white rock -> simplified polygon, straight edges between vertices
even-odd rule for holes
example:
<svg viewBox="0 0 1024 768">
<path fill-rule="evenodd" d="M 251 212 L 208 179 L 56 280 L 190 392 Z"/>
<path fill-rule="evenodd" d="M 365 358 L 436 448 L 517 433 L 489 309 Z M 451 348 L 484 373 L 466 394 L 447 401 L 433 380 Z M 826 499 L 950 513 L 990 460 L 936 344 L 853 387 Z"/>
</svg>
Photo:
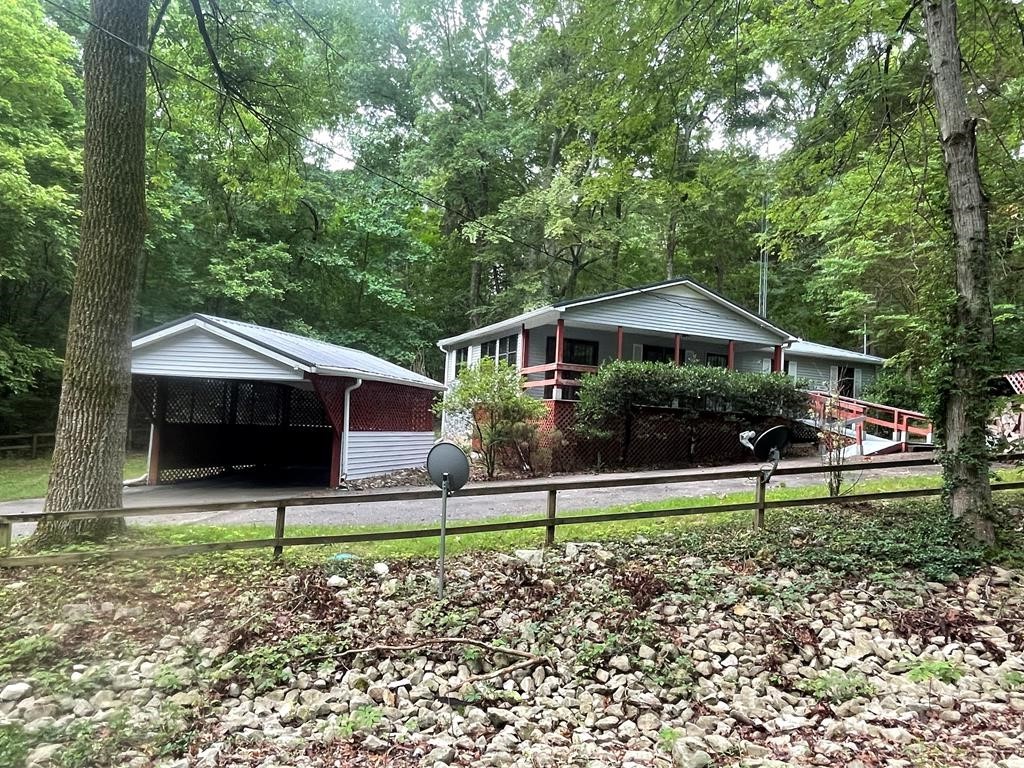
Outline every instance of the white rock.
<svg viewBox="0 0 1024 768">
<path fill-rule="evenodd" d="M 31 684 L 23 682 L 9 684 L 0 691 L 0 701 L 5 702 L 18 701 L 24 698 L 30 694 L 32 690 Z"/>
<path fill-rule="evenodd" d="M 543 566 L 543 558 L 544 554 L 543 550 L 515 550 L 515 556 L 523 561 L 528 565 L 532 567 L 539 568 Z"/>
<path fill-rule="evenodd" d="M 389 568 L 386 563 L 382 562 L 378 562 L 373 565 L 372 569 L 375 574 L 381 577 L 386 576 L 389 572 Z"/>
<path fill-rule="evenodd" d="M 629 672 L 631 668 L 629 658 L 625 655 L 618 655 L 610 658 L 609 665 L 614 669 L 623 672 Z"/>
<path fill-rule="evenodd" d="M 59 744 L 44 744 L 37 747 L 30 752 L 26 759 L 25 764 L 28 768 L 35 768 L 52 764 L 58 753 L 63 749 L 63 745 Z"/>
<path fill-rule="evenodd" d="M 700 750 L 693 750 L 680 740 L 673 745 L 672 754 L 672 759 L 674 768 L 704 768 L 712 764 L 712 759 L 707 752 Z"/>
<path fill-rule="evenodd" d="M 336 574 L 329 577 L 327 581 L 327 586 L 334 588 L 343 588 L 349 585 L 348 579 Z"/>
</svg>

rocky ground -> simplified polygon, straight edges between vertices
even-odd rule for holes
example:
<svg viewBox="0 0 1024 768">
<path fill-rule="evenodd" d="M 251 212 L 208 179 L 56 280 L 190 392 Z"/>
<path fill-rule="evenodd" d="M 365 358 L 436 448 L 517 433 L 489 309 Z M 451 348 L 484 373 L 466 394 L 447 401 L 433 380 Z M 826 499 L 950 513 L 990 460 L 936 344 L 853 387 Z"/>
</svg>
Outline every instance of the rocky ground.
<svg viewBox="0 0 1024 768">
<path fill-rule="evenodd" d="M 551 549 L 458 556 L 449 562 L 447 597 L 438 601 L 433 561 L 326 559 L 272 563 L 252 556 L 6 574 L 0 585 L 0 607 L 9 618 L 0 652 L 0 766 L 373 766 L 674 767 L 811 765 L 1024 767 L 1024 571 L 993 563 L 926 507 L 778 515 L 767 532 L 752 534 L 738 524 L 656 538 L 561 544 Z M 1013 509 L 1007 528 L 1018 536 L 1021 510 Z"/>
</svg>

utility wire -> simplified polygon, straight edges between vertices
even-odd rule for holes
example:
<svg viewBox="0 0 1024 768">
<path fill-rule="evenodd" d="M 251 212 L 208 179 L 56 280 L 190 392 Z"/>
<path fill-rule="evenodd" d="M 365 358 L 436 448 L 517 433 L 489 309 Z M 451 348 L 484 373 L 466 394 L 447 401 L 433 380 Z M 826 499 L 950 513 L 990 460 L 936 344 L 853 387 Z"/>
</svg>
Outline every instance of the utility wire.
<svg viewBox="0 0 1024 768">
<path fill-rule="evenodd" d="M 208 83 L 186 71 L 162 59 L 146 49 L 122 37 L 99 24 L 54 0 L 43 0 L 45 3 L 156 63 L 249 112 L 269 130 L 273 126 L 308 144 L 326 151 L 379 179 L 417 198 L 459 217 L 463 221 L 473 223 L 482 230 L 544 256 L 574 266 L 571 260 L 548 252 L 536 245 L 520 239 L 507 232 L 477 220 L 472 220 L 462 212 L 435 198 L 381 172 L 340 151 L 334 147 L 304 134 L 289 124 L 264 112 L 246 100 L 237 98 L 230 92 Z M 645 293 L 683 309 L 713 318 L 720 318 L 718 314 L 688 304 L 656 291 L 654 287 L 632 286 L 606 274 L 591 270 L 598 278 L 628 290 Z"/>
</svg>

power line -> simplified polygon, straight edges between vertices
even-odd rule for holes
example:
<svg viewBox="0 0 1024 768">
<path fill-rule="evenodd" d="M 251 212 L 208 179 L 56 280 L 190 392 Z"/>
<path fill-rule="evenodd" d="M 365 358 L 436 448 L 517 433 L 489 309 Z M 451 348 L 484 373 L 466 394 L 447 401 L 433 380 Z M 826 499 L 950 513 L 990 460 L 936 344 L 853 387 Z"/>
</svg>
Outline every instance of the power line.
<svg viewBox="0 0 1024 768">
<path fill-rule="evenodd" d="M 280 119 L 267 114 L 246 100 L 237 98 L 229 92 L 208 83 L 186 71 L 160 58 L 150 51 L 124 38 L 99 24 L 54 0 L 43 0 L 45 3 L 156 63 L 249 112 L 269 130 L 274 126 L 300 140 L 328 152 L 373 176 L 421 200 L 457 216 L 465 222 L 472 223 L 482 230 L 551 259 L 575 266 L 571 260 L 548 252 L 536 245 L 520 239 L 507 232 L 480 221 L 471 219 L 462 212 L 439 200 L 377 170 L 325 143 L 312 138 Z M 606 274 L 591 270 L 598 278 L 623 288 L 641 293 L 649 293 L 656 298 L 691 312 L 715 318 L 720 316 L 658 292 L 652 287 L 632 286 Z"/>
</svg>

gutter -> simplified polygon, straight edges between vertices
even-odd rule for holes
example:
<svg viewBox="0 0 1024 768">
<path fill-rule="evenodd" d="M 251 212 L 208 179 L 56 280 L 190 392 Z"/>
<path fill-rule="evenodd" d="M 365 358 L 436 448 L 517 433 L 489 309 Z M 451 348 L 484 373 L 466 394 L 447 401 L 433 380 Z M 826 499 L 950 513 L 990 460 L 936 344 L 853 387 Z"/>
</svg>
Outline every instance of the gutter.
<svg viewBox="0 0 1024 768">
<path fill-rule="evenodd" d="M 346 388 L 344 394 L 344 407 L 343 426 L 341 438 L 341 466 L 340 470 L 341 480 L 343 483 L 347 478 L 349 451 L 350 396 L 351 392 L 359 388 L 363 383 L 362 378 L 357 378 L 355 383 Z"/>
</svg>

